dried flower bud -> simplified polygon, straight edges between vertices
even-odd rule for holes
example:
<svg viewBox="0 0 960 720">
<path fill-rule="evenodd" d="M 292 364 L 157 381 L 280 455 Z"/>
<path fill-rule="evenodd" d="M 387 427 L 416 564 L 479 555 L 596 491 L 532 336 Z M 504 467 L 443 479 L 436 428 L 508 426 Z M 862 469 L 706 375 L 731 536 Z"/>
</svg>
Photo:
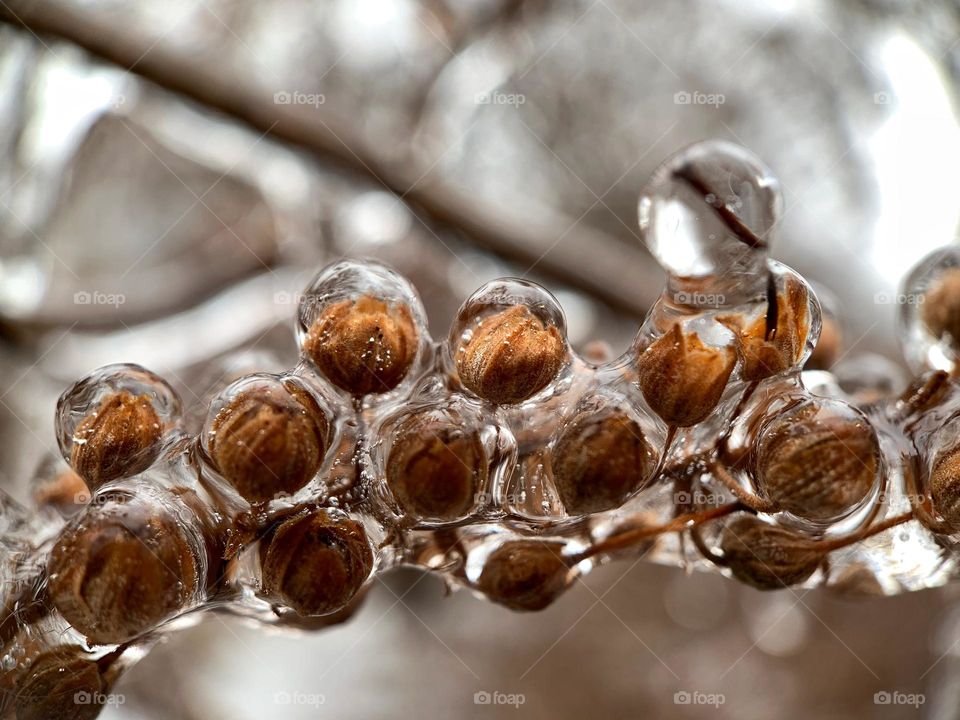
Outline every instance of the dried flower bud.
<svg viewBox="0 0 960 720">
<path fill-rule="evenodd" d="M 132 475 L 143 470 L 151 464 L 156 457 L 163 428 L 161 421 L 148 395 L 135 395 L 125 390 L 107 395 L 95 410 L 82 419 L 74 431 L 70 460 L 71 466 L 85 481 L 91 490 L 95 490 L 104 484 L 115 479 Z"/>
<path fill-rule="evenodd" d="M 566 346 L 562 335 L 555 326 L 543 322 L 524 305 L 515 305 L 482 320 L 456 352 L 456 365 L 463 385 L 480 397 L 498 404 L 515 404 L 530 398 L 549 384 L 561 370 L 566 354 Z"/>
<path fill-rule="evenodd" d="M 95 661 L 84 657 L 82 649 L 77 646 L 65 646 L 42 653 L 36 657 L 18 680 L 15 694 L 16 720 L 91 720 L 99 715 L 102 708 L 102 699 L 105 688 L 104 680 Z"/>
<path fill-rule="evenodd" d="M 564 547 L 563 543 L 534 540 L 518 540 L 504 543 L 487 558 L 478 581 L 478 587 L 490 600 L 514 610 L 536 611 L 546 607 L 568 588 L 575 578 L 575 573 L 568 565 L 562 554 Z"/>
<path fill-rule="evenodd" d="M 876 482 L 880 465 L 880 450 L 876 433 L 865 416 L 855 409 L 839 401 L 815 400 L 803 404 L 773 421 L 763 432 L 759 442 L 755 463 L 755 472 L 760 491 L 784 510 L 811 520 L 831 520 L 843 515 L 864 500 Z"/>
<path fill-rule="evenodd" d="M 347 606 L 361 588 L 373 569 L 373 556 L 365 531 L 359 522 L 345 517 L 340 519 L 323 510 L 296 516 L 285 521 L 269 536 L 261 541 L 262 585 L 266 596 L 290 607 L 302 616 L 326 615 L 340 610 Z"/>
<path fill-rule="evenodd" d="M 394 389 L 405 377 L 413 364 L 418 348 L 419 334 L 409 307 L 402 303 L 390 303 L 369 295 L 363 295 L 357 299 L 340 301 L 325 308 L 311 326 L 303 344 L 303 349 L 325 376 L 335 385 L 356 396 L 381 393 Z"/>
<path fill-rule="evenodd" d="M 930 491 L 934 508 L 947 524 L 957 531 L 960 531 L 960 445 L 937 456 L 934 461 L 930 481 Z"/>
<path fill-rule="evenodd" d="M 119 496 L 102 504 L 92 505 L 65 528 L 52 549 L 47 568 L 50 596 L 53 603 L 71 625 L 94 643 L 106 644 L 121 643 L 147 632 L 187 607 L 196 595 L 202 570 L 188 530 L 176 513 L 146 499 Z"/>
<path fill-rule="evenodd" d="M 804 582 L 818 569 L 826 554 L 815 542 L 784 528 L 766 523 L 753 516 L 742 516 L 729 523 L 724 529 L 721 539 L 724 561 L 736 578 L 745 583 L 762 590 L 774 590 Z"/>
<path fill-rule="evenodd" d="M 551 456 L 551 465 L 554 484 L 568 513 L 577 516 L 616 508 L 649 480 L 656 467 L 656 456 L 639 425 L 625 413 L 614 408 L 605 408 L 598 412 L 582 412 L 567 423 L 555 444 Z"/>
<path fill-rule="evenodd" d="M 919 306 L 921 320 L 932 335 L 938 338 L 946 338 L 954 346 L 960 346 L 960 267 L 951 267 L 939 274 L 925 294 L 923 301 Z"/>
<path fill-rule="evenodd" d="M 243 390 L 208 422 L 206 436 L 208 454 L 218 472 L 250 503 L 266 502 L 280 494 L 292 494 L 304 486 L 318 471 L 325 455 L 329 426 L 327 417 L 308 392 L 292 383 L 256 386 Z"/>
<path fill-rule="evenodd" d="M 705 345 L 696 334 L 683 332 L 679 324 L 674 324 L 671 330 L 652 343 L 638 358 L 639 386 L 648 404 L 664 421 L 673 426 L 684 427 L 695 425 L 710 415 L 719 402 L 735 364 L 735 357 L 732 348 L 714 348 Z"/>
<path fill-rule="evenodd" d="M 758 381 L 784 372 L 796 366 L 803 354 L 810 328 L 809 298 L 806 286 L 794 277 L 786 275 L 784 292 L 769 294 L 768 312 L 749 324 L 743 315 L 729 316 L 717 319 L 734 333 L 741 362 L 741 375 L 747 382 Z"/>
<path fill-rule="evenodd" d="M 410 416 L 399 426 L 387 461 L 386 480 L 394 496 L 406 513 L 423 520 L 448 521 L 463 517 L 474 505 L 476 496 L 486 481 L 488 462 L 479 432 L 428 414 Z"/>
</svg>

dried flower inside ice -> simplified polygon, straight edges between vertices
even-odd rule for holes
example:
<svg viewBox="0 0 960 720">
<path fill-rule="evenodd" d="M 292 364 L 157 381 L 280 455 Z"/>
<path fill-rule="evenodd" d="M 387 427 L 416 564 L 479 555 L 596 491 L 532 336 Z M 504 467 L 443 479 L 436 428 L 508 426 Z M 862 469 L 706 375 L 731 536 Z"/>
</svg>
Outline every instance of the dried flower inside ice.
<svg viewBox="0 0 960 720">
<path fill-rule="evenodd" d="M 80 646 L 65 646 L 39 654 L 32 662 L 17 681 L 15 696 L 16 720 L 91 720 L 98 716 L 101 710 L 105 684 L 96 662 L 85 657 Z"/>
<path fill-rule="evenodd" d="M 504 543 L 487 558 L 480 576 L 477 587 L 492 601 L 515 610 L 533 611 L 543 609 L 553 602 L 575 580 L 575 571 L 571 569 L 562 555 L 564 547 L 562 543 L 533 540 L 518 540 Z"/>
<path fill-rule="evenodd" d="M 950 527 L 960 532 L 960 445 L 938 455 L 934 460 L 929 484 L 934 509 Z"/>
<path fill-rule="evenodd" d="M 124 390 L 106 395 L 96 408 L 80 421 L 73 434 L 70 463 L 92 491 L 112 480 L 140 472 L 152 463 L 158 453 L 163 427 L 161 421 L 149 397 Z"/>
<path fill-rule="evenodd" d="M 302 348 L 331 383 L 356 396 L 381 393 L 394 389 L 409 372 L 418 350 L 419 332 L 409 307 L 403 303 L 391 303 L 369 295 L 365 295 L 356 299 L 337 302 L 323 309 L 309 330 Z"/>
<path fill-rule="evenodd" d="M 597 412 L 583 411 L 567 423 L 555 444 L 551 456 L 551 465 L 554 484 L 568 513 L 576 516 L 616 508 L 648 481 L 656 466 L 656 455 L 638 424 L 625 413 L 613 408 L 606 408 Z"/>
<path fill-rule="evenodd" d="M 863 501 L 877 481 L 880 464 L 879 442 L 875 431 L 865 416 L 852 407 L 834 400 L 812 400 L 777 418 L 763 432 L 756 455 L 755 472 L 760 491 L 782 509 L 804 518 L 815 520 L 831 520 L 843 515 Z"/>
<path fill-rule="evenodd" d="M 638 358 L 639 386 L 648 404 L 668 424 L 679 427 L 695 425 L 710 415 L 719 402 L 735 363 L 735 354 L 731 348 L 716 348 L 705 345 L 696 334 L 683 332 L 679 324 L 675 324 L 671 329 L 648 347 Z"/>
<path fill-rule="evenodd" d="M 143 499 L 119 497 L 101 504 L 97 501 L 65 528 L 53 548 L 47 566 L 50 596 L 54 605 L 75 628 L 95 643 L 107 644 L 124 642 L 152 629 L 187 607 L 197 592 L 201 568 L 196 552 L 181 518 L 171 511 Z"/>
<path fill-rule="evenodd" d="M 562 367 L 566 354 L 565 342 L 558 328 L 541 320 L 524 305 L 516 305 L 483 319 L 473 331 L 468 340 L 457 349 L 455 358 L 458 372 L 463 385 L 478 396 L 499 404 L 512 404 L 524 401 L 543 389 L 554 379 Z"/>
<path fill-rule="evenodd" d="M 246 500 L 260 504 L 282 494 L 292 494 L 304 486 L 317 472 L 325 454 L 329 424 L 328 419 L 312 397 L 303 389 L 291 383 L 257 386 L 243 390 L 208 422 L 206 433 L 208 453 L 216 469 Z"/>
<path fill-rule="evenodd" d="M 923 297 L 923 301 L 919 306 L 920 317 L 929 332 L 935 337 L 948 340 L 954 347 L 960 347 L 960 267 L 952 267 L 945 270 L 936 277 Z"/>
<path fill-rule="evenodd" d="M 400 424 L 387 461 L 386 480 L 394 496 L 406 513 L 423 520 L 446 521 L 462 517 L 470 510 L 480 489 L 486 481 L 488 462 L 478 430 L 432 416 L 420 414 L 412 416 Z"/>
<path fill-rule="evenodd" d="M 261 542 L 262 582 L 263 591 L 267 597 L 290 607 L 302 616 L 326 615 L 340 610 L 347 606 L 361 588 L 373 569 L 373 555 L 365 532 L 361 524 L 349 518 L 335 518 L 324 510 L 294 517 L 284 522 Z"/>
<path fill-rule="evenodd" d="M 734 333 L 741 362 L 741 376 L 748 382 L 761 380 L 785 372 L 798 364 L 803 354 L 810 329 L 809 294 L 804 284 L 791 276 L 786 276 L 784 291 L 769 293 L 767 313 L 750 322 L 744 315 L 732 315 L 717 319 Z"/>
<path fill-rule="evenodd" d="M 766 523 L 753 516 L 742 516 L 732 521 L 724 528 L 721 539 L 724 562 L 736 578 L 745 583 L 762 590 L 774 590 L 804 582 L 818 569 L 826 554 L 812 541 L 787 529 Z"/>
</svg>

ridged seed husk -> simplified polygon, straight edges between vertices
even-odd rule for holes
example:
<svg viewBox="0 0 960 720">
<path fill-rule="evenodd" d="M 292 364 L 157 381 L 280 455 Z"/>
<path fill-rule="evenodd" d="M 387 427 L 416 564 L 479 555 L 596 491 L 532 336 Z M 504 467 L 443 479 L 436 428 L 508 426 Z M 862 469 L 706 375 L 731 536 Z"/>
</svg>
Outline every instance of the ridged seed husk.
<svg viewBox="0 0 960 720">
<path fill-rule="evenodd" d="M 726 564 L 737 579 L 760 590 L 774 590 L 804 582 L 818 569 L 825 556 L 814 542 L 787 529 L 766 523 L 753 516 L 743 516 L 733 520 L 724 528 L 721 539 L 721 546 Z"/>
<path fill-rule="evenodd" d="M 933 337 L 947 339 L 954 348 L 960 347 L 960 268 L 955 267 L 944 270 L 933 282 L 925 294 L 923 303 L 919 305 L 920 318 Z"/>
<path fill-rule="evenodd" d="M 766 315 L 762 315 L 750 323 L 743 315 L 733 315 L 717 319 L 729 328 L 734 332 L 741 363 L 741 377 L 748 382 L 757 381 L 783 373 L 797 365 L 803 354 L 810 328 L 809 299 L 807 288 L 799 280 L 787 276 L 784 291 L 776 295 L 776 327 L 769 328 Z"/>
<path fill-rule="evenodd" d="M 41 654 L 34 659 L 17 682 L 15 694 L 16 720 L 91 720 L 99 715 L 102 708 L 102 696 L 106 688 L 96 661 L 85 658 L 79 646 L 64 646 Z"/>
<path fill-rule="evenodd" d="M 732 348 L 715 348 L 705 345 L 696 334 L 683 332 L 679 324 L 674 324 L 671 329 L 648 347 L 638 358 L 639 386 L 648 404 L 669 425 L 680 427 L 693 426 L 708 417 L 718 404 L 735 364 L 735 354 Z"/>
<path fill-rule="evenodd" d="M 217 470 L 247 501 L 254 503 L 266 502 L 280 494 L 292 494 L 304 486 L 317 472 L 325 456 L 329 425 L 327 417 L 306 391 L 291 384 L 288 388 L 253 388 L 242 392 L 217 414 L 211 423 L 208 435 L 208 451 Z"/>
<path fill-rule="evenodd" d="M 781 418 L 767 431 L 761 441 L 756 462 L 756 477 L 762 493 L 784 509 L 798 516 L 814 520 L 827 520 L 839 517 L 862 502 L 876 482 L 880 461 L 879 443 L 875 432 L 867 419 L 856 415 L 845 417 L 819 411 L 818 404 L 811 404 Z"/>
<path fill-rule="evenodd" d="M 71 625 L 94 642 L 103 644 L 120 643 L 143 634 L 187 607 L 197 591 L 200 565 L 185 528 L 173 514 L 133 498 L 125 502 L 115 501 L 90 507 L 65 528 L 52 550 L 48 564 L 49 591 L 53 603 Z"/>
<path fill-rule="evenodd" d="M 960 532 L 960 447 L 955 447 L 946 452 L 942 453 L 935 459 L 930 479 L 930 490 L 934 509 L 950 526 Z"/>
<path fill-rule="evenodd" d="M 261 541 L 262 581 L 263 591 L 269 598 L 288 606 L 302 616 L 319 616 L 337 612 L 347 606 L 363 585 L 373 568 L 373 555 L 365 532 L 361 524 L 351 519 L 335 519 L 322 510 L 308 514 L 297 516 L 284 522 L 268 537 Z"/>
<path fill-rule="evenodd" d="M 322 311 L 309 330 L 302 348 L 325 376 L 335 385 L 355 396 L 383 393 L 393 389 L 404 379 L 413 364 L 418 348 L 419 334 L 409 307 L 401 302 L 391 304 L 369 295 L 364 295 L 355 300 L 345 300 L 332 304 Z"/>
<path fill-rule="evenodd" d="M 156 457 L 163 431 L 162 423 L 148 395 L 136 395 L 124 390 L 106 396 L 95 410 L 82 419 L 74 431 L 70 462 L 72 467 L 84 480 L 92 491 L 113 480 L 135 474 L 149 466 Z"/>
<path fill-rule="evenodd" d="M 561 555 L 564 548 L 562 543 L 533 540 L 519 540 L 505 543 L 495 550 L 487 559 L 478 581 L 478 588 L 492 601 L 514 610 L 525 611 L 535 611 L 545 608 L 561 595 L 574 580 L 575 574 Z"/>
<path fill-rule="evenodd" d="M 555 487 L 568 513 L 578 515 L 600 512 L 618 507 L 649 480 L 656 467 L 656 456 L 639 425 L 624 412 L 610 407 L 594 412 L 586 411 L 579 414 L 566 424 L 551 453 L 551 468 Z"/>
<path fill-rule="evenodd" d="M 414 416 L 400 424 L 387 463 L 386 479 L 393 495 L 404 510 L 412 516 L 426 520 L 448 521 L 462 517 L 473 507 L 478 492 L 486 481 L 488 465 L 482 442 L 478 431 L 430 417 Z"/>
<path fill-rule="evenodd" d="M 516 305 L 483 319 L 473 332 L 469 340 L 459 348 L 456 354 L 457 369 L 463 385 L 480 397 L 498 404 L 515 404 L 530 398 L 549 384 L 561 370 L 566 354 L 565 342 L 558 329 L 553 324 L 546 324 L 523 305 Z"/>
</svg>

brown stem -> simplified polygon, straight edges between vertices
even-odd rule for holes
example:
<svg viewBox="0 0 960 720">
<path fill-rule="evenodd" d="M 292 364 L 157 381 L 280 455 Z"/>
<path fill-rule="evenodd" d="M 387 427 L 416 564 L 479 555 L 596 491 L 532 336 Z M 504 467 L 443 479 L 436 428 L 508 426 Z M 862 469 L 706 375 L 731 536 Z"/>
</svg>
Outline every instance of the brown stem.
<svg viewBox="0 0 960 720">
<path fill-rule="evenodd" d="M 822 540 L 815 543 L 816 547 L 827 553 L 862 541 L 911 520 L 916 519 L 912 511 L 889 517 L 869 527 L 846 536 L 830 540 Z"/>
<path fill-rule="evenodd" d="M 128 25 L 121 27 L 109 20 L 106 12 L 83 11 L 67 0 L 5 0 L 0 3 L 0 22 L 70 42 L 95 56 L 138 75 L 166 89 L 249 126 L 258 133 L 304 149 L 325 162 L 375 182 L 423 211 L 434 222 L 461 231 L 470 240 L 529 269 L 592 294 L 615 308 L 631 314 L 643 315 L 656 296 L 642 289 L 659 287 L 662 281 L 641 250 L 607 234 L 545 209 L 534 217 L 526 210 L 493 207 L 474 196 L 453 189 L 449 180 L 437 177 L 416 158 L 386 156 L 377 144 L 359 136 L 353 123 L 325 107 L 321 109 L 293 104 L 275 104 L 271 90 L 217 74 L 217 63 L 199 62 L 171 48 L 170 44 Z"/>
<path fill-rule="evenodd" d="M 769 513 L 777 512 L 779 508 L 778 504 L 748 491 L 740 484 L 718 460 L 714 460 L 709 463 L 709 468 L 712 474 L 724 484 L 739 500 L 743 504 L 757 512 Z"/>
<path fill-rule="evenodd" d="M 706 510 L 680 516 L 666 523 L 655 526 L 637 527 L 606 538 L 580 553 L 572 557 L 572 562 L 576 563 L 601 554 L 605 554 L 628 548 L 645 539 L 672 532 L 679 532 L 712 520 L 728 515 L 744 508 L 740 502 L 734 502 Z"/>
</svg>

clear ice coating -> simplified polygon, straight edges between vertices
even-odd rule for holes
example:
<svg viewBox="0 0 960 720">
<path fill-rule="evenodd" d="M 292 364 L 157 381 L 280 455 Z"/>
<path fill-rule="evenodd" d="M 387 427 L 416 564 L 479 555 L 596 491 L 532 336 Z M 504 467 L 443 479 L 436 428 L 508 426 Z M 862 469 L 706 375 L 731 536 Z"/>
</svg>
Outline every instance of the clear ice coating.
<svg viewBox="0 0 960 720">
<path fill-rule="evenodd" d="M 298 630 L 319 629 L 350 617 L 377 573 L 400 565 L 415 566 L 514 610 L 542 609 L 598 562 L 642 553 L 655 562 L 719 572 L 770 589 L 769 566 L 738 552 L 734 527 L 758 521 L 749 532 L 789 533 L 789 548 L 802 548 L 807 563 L 788 582 L 852 593 L 891 594 L 945 584 L 957 574 L 956 561 L 942 551 L 955 545 L 960 516 L 955 468 L 960 466 L 960 389 L 946 371 L 953 373 L 960 302 L 957 250 L 945 250 L 926 260 L 908 277 L 903 322 L 906 351 L 920 376 L 901 395 L 889 372 L 859 373 L 804 369 L 822 336 L 818 297 L 799 273 L 766 257 L 780 202 L 775 179 L 750 153 L 728 143 L 707 141 L 675 155 L 657 171 L 640 200 L 644 239 L 669 274 L 668 286 L 638 331 L 636 342 L 618 359 L 578 353 L 567 343 L 563 312 L 553 295 L 535 283 L 507 278 L 485 285 L 464 303 L 442 341 L 431 339 L 420 299 L 408 281 L 376 262 L 343 261 L 323 270 L 301 298 L 296 324 L 302 359 L 292 370 L 234 378 L 212 398 L 199 432 L 183 421 L 180 401 L 167 383 L 143 368 L 116 364 L 96 371 L 64 392 L 55 414 L 62 455 L 37 478 L 45 492 L 33 510 L 7 502 L 0 509 L 0 572 L 6 621 L 0 624 L 0 685 L 16 689 L 43 662 L 85 663 L 93 682 L 107 684 L 165 634 L 215 609 Z M 87 490 L 82 501 L 63 502 L 79 486 Z"/>
<path fill-rule="evenodd" d="M 764 291 L 763 273 L 773 232 L 781 214 L 782 200 L 778 182 L 769 169 L 747 149 L 725 141 L 713 140 L 692 145 L 670 157 L 656 170 L 640 195 L 639 220 L 642 237 L 647 247 L 670 276 L 670 288 L 674 293 L 703 294 L 723 294 L 745 300 Z M 689 304 L 698 304 L 694 296 Z"/>
</svg>

